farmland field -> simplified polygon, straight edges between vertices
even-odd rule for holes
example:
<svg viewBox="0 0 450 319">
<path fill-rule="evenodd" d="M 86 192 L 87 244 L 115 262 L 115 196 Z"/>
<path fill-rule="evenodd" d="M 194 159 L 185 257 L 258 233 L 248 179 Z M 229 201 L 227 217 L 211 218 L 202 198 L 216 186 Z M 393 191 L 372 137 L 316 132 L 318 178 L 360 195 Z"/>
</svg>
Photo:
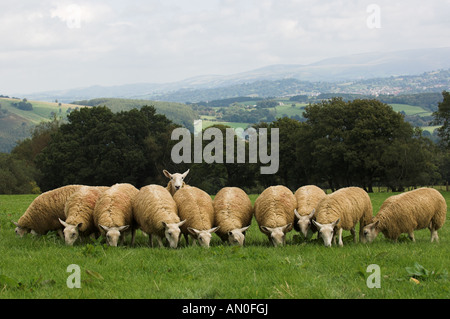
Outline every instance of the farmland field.
<svg viewBox="0 0 450 319">
<path fill-rule="evenodd" d="M 214 234 L 210 249 L 193 246 L 185 247 L 184 238 L 179 249 L 151 248 L 147 246 L 148 238 L 138 231 L 136 246 L 105 247 L 102 243 L 94 241 L 69 247 L 54 233 L 39 237 L 27 236 L 23 238 L 16 237 L 11 220 L 16 220 L 20 217 L 36 195 L 0 195 L 0 298 L 137 298 L 158 299 L 162 298 L 255 299 L 342 298 L 361 299 L 384 298 L 450 298 L 450 283 L 446 273 L 450 267 L 450 226 L 449 219 L 439 232 L 440 243 L 430 243 L 430 232 L 426 230 L 416 231 L 416 243 L 412 243 L 404 236 L 396 243 L 390 242 L 380 235 L 373 244 L 353 243 L 349 237 L 350 233 L 344 230 L 344 247 L 325 248 L 321 241 L 302 242 L 295 231 L 288 233 L 286 246 L 276 248 L 269 245 L 269 241 L 259 230 L 255 221 L 247 232 L 246 247 L 234 247 L 223 244 Z M 81 288 L 68 288 L 67 281 L 71 273 L 67 268 L 71 264 L 79 265 L 81 272 Z M 368 288 L 367 283 L 370 279 L 371 271 L 366 271 L 371 264 L 379 265 L 380 272 L 380 288 Z M 394 193 L 372 193 L 370 196 L 376 213 L 384 200 Z M 415 266 L 419 272 L 413 281 L 411 271 Z M 450 192 L 442 192 L 448 202 L 450 198 Z M 249 195 L 253 203 L 258 195 Z"/>
</svg>

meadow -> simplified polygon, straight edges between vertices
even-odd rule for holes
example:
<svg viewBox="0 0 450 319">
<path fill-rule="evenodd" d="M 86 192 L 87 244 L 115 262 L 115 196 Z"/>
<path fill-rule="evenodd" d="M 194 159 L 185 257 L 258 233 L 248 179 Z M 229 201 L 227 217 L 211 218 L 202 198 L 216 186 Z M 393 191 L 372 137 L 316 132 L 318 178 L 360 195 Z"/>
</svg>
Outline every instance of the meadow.
<svg viewBox="0 0 450 319">
<path fill-rule="evenodd" d="M 138 231 L 136 247 L 126 246 L 108 247 L 98 240 L 69 247 L 53 232 L 41 237 L 27 236 L 23 238 L 16 237 L 11 220 L 17 220 L 37 195 L 0 195 L 0 299 L 19 298 L 29 299 L 40 298 L 130 298 L 134 299 L 147 298 L 154 299 L 171 298 L 194 299 L 200 298 L 215 299 L 333 299 L 371 299 L 375 298 L 388 299 L 410 298 L 429 299 L 450 298 L 450 283 L 447 274 L 450 266 L 450 224 L 448 220 L 439 233 L 440 243 L 430 243 L 430 232 L 426 230 L 416 231 L 416 243 L 411 242 L 404 235 L 397 244 L 387 240 L 381 235 L 371 244 L 352 243 L 349 232 L 344 231 L 344 246 L 327 248 L 319 241 L 303 242 L 295 231 L 288 233 L 286 247 L 271 247 L 266 236 L 260 232 L 254 220 L 247 233 L 246 247 L 234 247 L 223 244 L 215 234 L 209 249 L 196 246 L 185 247 L 184 238 L 178 249 L 148 247 L 148 238 Z M 68 277 L 73 273 L 66 269 L 73 264 L 80 266 L 81 288 L 69 288 L 67 284 Z M 372 274 L 367 267 L 372 264 L 378 265 L 380 270 L 380 288 L 369 288 L 367 282 Z M 385 199 L 394 193 L 371 193 L 371 198 L 375 214 Z M 448 202 L 450 198 L 450 192 L 442 192 Z M 250 195 L 253 203 L 258 195 Z"/>
</svg>

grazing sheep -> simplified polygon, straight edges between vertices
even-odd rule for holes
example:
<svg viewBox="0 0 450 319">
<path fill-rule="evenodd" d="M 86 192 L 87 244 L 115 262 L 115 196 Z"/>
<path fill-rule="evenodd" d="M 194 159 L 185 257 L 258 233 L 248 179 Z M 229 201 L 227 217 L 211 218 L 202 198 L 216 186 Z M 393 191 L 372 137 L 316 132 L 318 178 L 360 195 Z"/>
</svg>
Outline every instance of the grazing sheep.
<svg viewBox="0 0 450 319">
<path fill-rule="evenodd" d="M 119 237 L 121 238 L 121 242 L 123 243 L 125 234 L 122 234 L 131 227 L 132 230 L 133 226 L 132 200 L 140 191 L 130 184 L 125 183 L 121 184 L 115 184 L 101 194 L 100 198 L 98 199 L 94 209 L 94 223 L 101 233 L 106 235 L 106 240 L 109 246 L 117 246 Z"/>
<path fill-rule="evenodd" d="M 274 246 L 285 245 L 285 236 L 292 228 L 294 221 L 294 210 L 297 204 L 296 199 L 292 192 L 286 187 L 281 185 L 269 187 L 263 191 L 255 201 L 254 210 L 255 217 L 261 231 L 266 234 Z"/>
<path fill-rule="evenodd" d="M 110 187 L 102 187 L 84 186 L 69 197 L 65 205 L 65 221 L 59 219 L 60 223 L 64 226 L 64 234 L 66 245 L 73 245 L 76 240 L 80 237 L 86 237 L 93 233 L 97 230 L 94 223 L 93 214 L 96 203 L 102 193 Z"/>
<path fill-rule="evenodd" d="M 216 195 L 213 202 L 215 218 L 214 225 L 220 227 L 217 232 L 217 235 L 224 241 L 228 240 L 229 244 L 243 246 L 245 239 L 245 232 L 250 226 L 253 215 L 253 208 L 250 200 L 246 193 L 242 189 L 235 187 L 224 187 Z"/>
<path fill-rule="evenodd" d="M 364 189 L 357 187 L 346 187 L 338 190 L 326 196 L 319 204 L 315 213 L 315 219 L 313 222 L 319 230 L 320 235 L 324 241 L 325 246 L 330 247 L 332 238 L 336 243 L 336 234 L 339 239 L 339 246 L 343 246 L 342 235 L 342 229 L 350 230 L 355 243 L 357 241 L 356 236 L 355 227 L 358 222 L 360 223 L 359 237 L 361 242 L 365 242 L 362 234 L 362 230 L 370 221 L 372 217 L 372 204 L 369 196 Z"/>
<path fill-rule="evenodd" d="M 209 247 L 210 241 L 213 233 L 217 231 L 219 227 L 213 227 L 214 223 L 214 210 L 212 198 L 207 193 L 200 189 L 195 187 L 183 187 L 177 191 L 173 197 L 178 207 L 178 214 L 181 220 L 186 220 L 185 224 L 181 226 L 181 230 L 185 238 L 187 245 L 188 243 L 188 234 L 194 238 L 193 245 L 195 245 L 195 240 L 197 240 L 202 247 Z"/>
<path fill-rule="evenodd" d="M 189 172 L 189 168 L 187 171 L 182 174 L 180 173 L 176 173 L 172 174 L 167 171 L 168 170 L 163 170 L 164 175 L 168 178 L 170 179 L 170 180 L 166 188 L 170 193 L 173 197 L 175 193 L 175 192 L 186 185 L 184 181 L 184 179 L 187 175 Z"/>
<path fill-rule="evenodd" d="M 62 232 L 62 226 L 58 219 L 66 220 L 64 212 L 65 203 L 70 196 L 82 187 L 82 185 L 68 185 L 52 190 L 48 191 L 36 197 L 24 213 L 17 222 L 12 222 L 16 225 L 15 232 L 18 236 L 23 237 L 24 234 L 32 232 L 36 234 L 43 235 L 47 233 L 48 231 L 57 230 L 60 236 L 64 239 L 64 236 Z"/>
<path fill-rule="evenodd" d="M 295 215 L 294 229 L 302 234 L 308 241 L 318 229 L 315 226 L 311 221 L 314 217 L 316 207 L 321 200 L 326 197 L 326 193 L 320 188 L 314 185 L 307 185 L 296 189 L 298 190 L 294 194 L 297 200 L 297 209 L 294 211 Z"/>
<path fill-rule="evenodd" d="M 410 239 L 414 242 L 414 230 L 420 230 L 428 227 L 431 233 L 431 242 L 435 241 L 439 241 L 437 230 L 441 228 L 446 220 L 447 206 L 446 201 L 439 191 L 431 188 L 421 188 L 390 197 L 384 201 L 379 211 L 370 224 L 364 227 L 363 231 L 363 235 L 368 242 L 372 242 L 381 231 L 386 238 L 396 241 L 401 233 L 408 233 Z"/>
<path fill-rule="evenodd" d="M 136 228 L 140 228 L 144 232 L 148 234 L 151 245 L 153 248 L 153 236 L 155 236 L 161 248 L 163 246 L 162 238 L 166 238 L 171 248 L 177 248 L 179 237 L 181 232 L 180 228 L 185 222 L 180 220 L 176 203 L 167 189 L 159 185 L 148 185 L 140 189 L 133 201 L 133 213 L 136 224 Z M 135 229 L 133 229 L 132 244 L 134 244 Z"/>
</svg>

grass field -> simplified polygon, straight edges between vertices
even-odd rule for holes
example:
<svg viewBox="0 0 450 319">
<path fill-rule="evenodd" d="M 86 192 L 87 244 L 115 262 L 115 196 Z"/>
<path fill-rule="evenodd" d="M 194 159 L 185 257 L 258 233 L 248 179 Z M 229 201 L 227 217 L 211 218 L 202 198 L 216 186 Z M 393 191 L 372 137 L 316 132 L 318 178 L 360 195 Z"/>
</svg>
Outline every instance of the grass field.
<svg viewBox="0 0 450 319">
<path fill-rule="evenodd" d="M 0 195 L 0 298 L 183 298 L 238 299 L 342 298 L 361 299 L 384 298 L 450 298 L 450 283 L 446 273 L 450 267 L 450 225 L 448 221 L 439 232 L 440 243 L 431 243 L 429 230 L 416 231 L 416 243 L 410 242 L 405 236 L 397 243 L 390 242 L 380 235 L 373 244 L 354 244 L 349 237 L 350 233 L 344 230 L 344 247 L 325 248 L 322 242 L 316 241 L 304 243 L 297 239 L 295 230 L 287 235 L 287 245 L 283 247 L 271 247 L 267 238 L 259 230 L 254 220 L 248 232 L 245 247 L 233 247 L 223 244 L 214 234 L 210 249 L 198 247 L 184 247 L 184 239 L 178 249 L 158 248 L 149 248 L 147 244 L 148 238 L 138 231 L 136 246 L 107 247 L 97 241 L 68 247 L 54 232 L 40 237 L 28 236 L 20 239 L 14 235 L 14 226 L 10 221 L 20 217 L 36 195 Z M 81 288 L 68 288 L 66 281 L 73 272 L 67 272 L 67 267 L 72 264 L 80 266 Z M 371 263 L 380 266 L 380 288 L 368 288 L 366 281 L 372 273 L 366 270 Z M 375 213 L 390 193 L 372 193 L 371 197 Z M 411 268 L 417 263 L 425 268 L 417 267 L 416 281 L 411 280 Z M 443 192 L 448 203 L 450 193 Z M 251 195 L 252 203 L 257 195 Z"/>
</svg>

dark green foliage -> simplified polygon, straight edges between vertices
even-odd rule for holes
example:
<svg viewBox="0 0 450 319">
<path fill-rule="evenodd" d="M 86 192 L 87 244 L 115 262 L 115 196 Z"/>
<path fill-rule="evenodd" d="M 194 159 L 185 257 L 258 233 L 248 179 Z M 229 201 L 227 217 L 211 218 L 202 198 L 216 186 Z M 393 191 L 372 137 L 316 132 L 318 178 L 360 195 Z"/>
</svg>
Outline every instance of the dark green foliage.
<svg viewBox="0 0 450 319">
<path fill-rule="evenodd" d="M 52 136 L 52 140 L 49 144 L 36 159 L 37 165 L 45 177 L 39 185 L 44 189 L 49 189 L 68 184 L 103 185 L 107 186 L 120 182 L 127 182 L 139 187 L 145 184 L 150 180 L 158 180 L 170 153 L 170 133 L 176 126 L 164 116 L 156 113 L 154 108 L 150 106 L 144 106 L 140 110 L 134 109 L 127 112 L 114 113 L 106 107 L 83 108 L 78 111 L 73 111 L 68 117 L 69 123 L 61 125 L 60 130 Z"/>
</svg>

